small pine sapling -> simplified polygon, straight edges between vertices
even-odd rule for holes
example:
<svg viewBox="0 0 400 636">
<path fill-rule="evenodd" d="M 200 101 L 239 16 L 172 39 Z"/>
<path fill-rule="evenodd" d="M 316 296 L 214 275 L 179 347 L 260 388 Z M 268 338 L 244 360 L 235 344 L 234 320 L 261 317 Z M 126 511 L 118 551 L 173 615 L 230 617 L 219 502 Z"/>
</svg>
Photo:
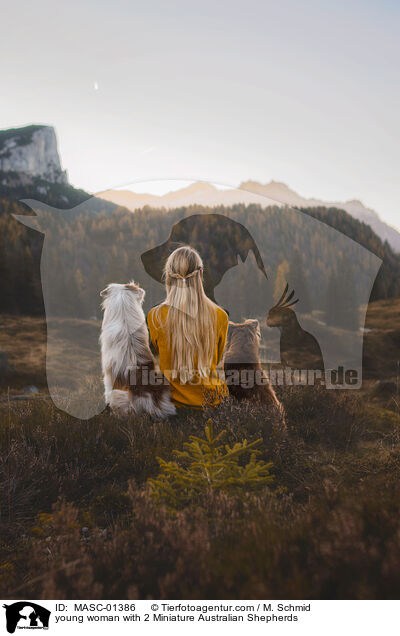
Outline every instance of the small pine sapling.
<svg viewBox="0 0 400 636">
<path fill-rule="evenodd" d="M 261 445 L 262 437 L 250 443 L 246 440 L 236 443 L 231 447 L 227 444 L 220 443 L 225 431 L 214 436 L 213 423 L 209 418 L 205 427 L 205 439 L 192 435 L 184 445 L 185 451 L 173 451 L 177 461 L 166 461 L 157 457 L 162 472 L 156 477 L 149 480 L 152 496 L 158 503 L 164 503 L 171 509 L 176 510 L 189 504 L 194 500 L 212 492 L 222 491 L 232 494 L 242 494 L 255 491 L 267 487 L 275 477 L 269 473 L 273 463 L 255 459 L 257 454 L 261 452 L 254 447 Z M 247 464 L 242 465 L 238 462 L 245 453 L 250 453 L 250 459 Z"/>
</svg>

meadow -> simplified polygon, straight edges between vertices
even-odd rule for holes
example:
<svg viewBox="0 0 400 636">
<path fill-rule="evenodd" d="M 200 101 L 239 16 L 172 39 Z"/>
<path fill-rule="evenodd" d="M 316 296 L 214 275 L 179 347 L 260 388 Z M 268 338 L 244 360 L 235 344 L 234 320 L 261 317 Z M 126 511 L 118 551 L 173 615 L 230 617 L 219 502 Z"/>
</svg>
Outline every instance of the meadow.
<svg viewBox="0 0 400 636">
<path fill-rule="evenodd" d="M 366 406 L 365 401 L 350 392 L 325 391 L 317 388 L 287 387 L 281 396 L 287 412 L 287 429 L 276 416 L 254 405 L 228 402 L 213 410 L 180 415 L 166 422 L 153 422 L 147 417 L 121 422 L 107 412 L 87 422 L 79 422 L 56 410 L 50 402 L 36 401 L 2 403 L 0 437 L 1 544 L 0 591 L 3 598 L 30 597 L 41 599 L 104 598 L 239 598 L 397 598 L 400 588 L 400 437 L 398 409 Z M 168 498 L 155 496 L 149 480 L 161 473 L 157 457 L 170 462 L 192 434 L 204 439 L 204 426 L 212 419 L 215 434 L 226 431 L 223 442 L 231 446 L 246 439 L 248 443 L 261 438 L 257 461 L 268 463 L 272 479 L 265 485 L 246 482 L 232 490 L 225 483 L 194 488 L 188 468 L 186 482 L 175 485 L 183 496 L 172 505 Z"/>
<path fill-rule="evenodd" d="M 0 344 L 7 351 L 12 370 L 3 380 L 0 407 L 0 593 L 2 598 L 71 599 L 185 598 L 190 599 L 236 598 L 347 599 L 398 598 L 400 590 L 400 412 L 397 367 L 398 350 L 393 346 L 398 336 L 400 310 L 394 301 L 386 308 L 380 303 L 370 304 L 365 352 L 376 361 L 377 369 L 369 368 L 362 391 L 331 391 L 318 387 L 282 387 L 278 389 L 287 414 L 285 427 L 278 414 L 251 403 L 227 401 L 215 409 L 180 413 L 168 421 L 153 421 L 147 416 L 121 421 L 107 411 L 88 421 L 79 421 L 56 409 L 46 394 L 44 367 L 45 329 L 42 319 L 3 317 Z M 225 477 L 202 479 L 186 449 L 192 435 L 203 449 L 238 448 L 236 444 L 257 442 L 257 456 L 243 448 L 233 463 L 219 458 Z M 39 397 L 15 401 L 28 382 L 39 386 Z M 205 428 L 212 423 L 215 436 L 225 431 L 220 441 L 207 441 Z"/>
</svg>

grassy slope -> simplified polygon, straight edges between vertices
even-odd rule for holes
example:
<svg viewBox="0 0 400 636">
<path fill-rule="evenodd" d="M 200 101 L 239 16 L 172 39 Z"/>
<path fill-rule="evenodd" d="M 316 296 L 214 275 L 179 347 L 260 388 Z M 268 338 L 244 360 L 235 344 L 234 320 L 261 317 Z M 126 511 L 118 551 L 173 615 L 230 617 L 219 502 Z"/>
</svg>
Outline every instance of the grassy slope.
<svg viewBox="0 0 400 636">
<path fill-rule="evenodd" d="M 400 330 L 400 299 L 387 299 L 370 303 L 367 312 L 366 327 L 371 329 L 390 330 Z"/>
<path fill-rule="evenodd" d="M 385 381 L 398 382 L 400 355 L 400 299 L 391 299 L 370 303 L 368 308 L 365 326 L 373 331 L 368 333 L 364 341 L 364 366 L 366 370 L 365 375 L 367 379 L 372 379 L 380 382 Z"/>
<path fill-rule="evenodd" d="M 24 316 L 17 316 L 1 315 L 0 320 L 0 348 L 6 352 L 13 370 L 0 384 L 0 395 L 6 393 L 9 385 L 11 393 L 18 393 L 22 387 L 28 384 L 33 384 L 42 390 L 46 389 L 45 363 L 46 347 L 46 327 L 44 319 Z M 366 380 L 388 380 L 395 381 L 397 373 L 397 362 L 400 358 L 400 298 L 371 302 L 368 308 L 365 327 L 374 330 L 364 336 L 364 352 L 368 359 L 368 366 L 364 373 Z M 72 330 L 76 321 L 72 319 L 53 319 L 53 324 L 60 326 L 60 334 L 65 331 L 67 322 Z M 93 337 L 93 330 L 99 329 L 95 322 L 85 321 L 86 327 L 91 336 L 88 340 L 95 342 L 97 347 L 97 335 Z M 367 381 L 367 387 L 372 386 Z"/>
<path fill-rule="evenodd" d="M 324 391 L 316 388 L 290 387 L 281 396 L 287 412 L 287 432 L 270 413 L 253 405 L 228 403 L 213 411 L 180 416 L 168 422 L 152 422 L 146 417 L 121 423 L 107 412 L 87 422 L 76 421 L 46 402 L 0 402 L 0 596 L 7 598 L 167 598 L 398 598 L 400 591 L 400 424 L 398 399 L 394 393 L 383 401 L 366 400 L 356 392 Z M 148 479 L 158 473 L 157 455 L 171 460 L 173 449 L 181 449 L 190 434 L 201 435 L 205 422 L 211 415 L 216 432 L 226 429 L 226 442 L 263 437 L 261 458 L 274 461 L 275 484 L 273 490 L 238 496 L 216 493 L 192 501 L 189 507 L 172 514 L 154 504 L 149 495 Z M 41 320 L 6 318 L 0 333 L 0 348 L 8 348 L 19 385 L 35 382 L 44 389 L 45 328 Z M 400 329 L 400 300 L 387 306 L 382 302 L 370 305 L 367 327 L 384 330 L 368 334 L 368 338 Z"/>
<path fill-rule="evenodd" d="M 24 596 L 43 598 L 398 598 L 400 587 L 400 487 L 399 483 L 400 451 L 399 418 L 395 411 L 369 412 L 354 394 L 303 388 L 289 388 L 282 397 L 287 411 L 287 435 L 273 416 L 254 406 L 227 404 L 208 413 L 185 414 L 166 422 L 151 422 L 147 417 L 121 422 L 106 413 L 88 422 L 78 422 L 43 402 L 0 404 L 0 441 L 2 456 L 0 467 L 1 518 L 0 527 L 0 594 L 5 598 Z M 211 414 L 216 432 L 227 430 L 226 442 L 263 437 L 261 458 L 274 461 L 275 493 L 267 490 L 239 497 L 220 492 L 193 499 L 190 506 L 173 514 L 155 505 L 149 496 L 147 480 L 158 473 L 157 456 L 172 459 L 172 449 L 180 449 L 190 434 L 201 435 L 206 420 Z"/>
</svg>

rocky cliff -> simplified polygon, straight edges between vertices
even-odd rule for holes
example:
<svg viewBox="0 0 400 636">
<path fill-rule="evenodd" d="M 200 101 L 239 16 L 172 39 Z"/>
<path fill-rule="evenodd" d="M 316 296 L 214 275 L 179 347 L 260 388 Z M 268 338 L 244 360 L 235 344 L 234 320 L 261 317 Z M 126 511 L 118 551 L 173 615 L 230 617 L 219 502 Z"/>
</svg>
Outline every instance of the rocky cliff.
<svg viewBox="0 0 400 636">
<path fill-rule="evenodd" d="M 67 174 L 62 169 L 57 147 L 57 141 L 54 128 L 50 126 L 38 125 L 0 131 L 0 171 L 4 173 L 21 173 L 30 177 L 36 177 L 50 182 L 68 184 Z"/>
</svg>

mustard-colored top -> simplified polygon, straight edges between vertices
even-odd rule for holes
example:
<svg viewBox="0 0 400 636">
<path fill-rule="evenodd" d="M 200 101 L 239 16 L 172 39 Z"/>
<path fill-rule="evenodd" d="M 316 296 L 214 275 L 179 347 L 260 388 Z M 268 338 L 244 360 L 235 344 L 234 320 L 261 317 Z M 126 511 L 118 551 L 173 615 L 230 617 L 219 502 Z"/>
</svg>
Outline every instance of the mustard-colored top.
<svg viewBox="0 0 400 636">
<path fill-rule="evenodd" d="M 225 347 L 228 328 L 228 316 L 220 307 L 216 307 L 217 319 L 216 340 L 213 357 L 210 367 L 209 377 L 203 378 L 196 376 L 194 380 L 187 384 L 181 384 L 179 380 L 171 377 L 171 356 L 168 346 L 167 334 L 164 326 L 168 313 L 168 306 L 164 305 L 160 308 L 159 321 L 154 315 L 155 307 L 150 310 L 147 317 L 147 322 L 151 340 L 159 355 L 159 364 L 161 371 L 168 380 L 170 384 L 172 399 L 177 407 L 182 406 L 200 407 L 205 405 L 205 399 L 215 405 L 219 403 L 221 397 L 227 395 L 228 391 L 225 381 L 220 377 L 221 373 L 217 373 L 216 368 L 220 361 Z"/>
</svg>

